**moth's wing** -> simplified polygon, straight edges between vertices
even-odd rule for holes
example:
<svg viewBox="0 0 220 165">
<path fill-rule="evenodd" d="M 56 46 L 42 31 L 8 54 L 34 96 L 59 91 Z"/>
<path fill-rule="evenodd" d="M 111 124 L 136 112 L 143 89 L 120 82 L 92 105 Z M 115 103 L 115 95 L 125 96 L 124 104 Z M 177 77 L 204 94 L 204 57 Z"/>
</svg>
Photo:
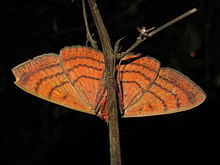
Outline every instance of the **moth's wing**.
<svg viewBox="0 0 220 165">
<path fill-rule="evenodd" d="M 60 52 L 60 56 L 63 69 L 65 72 L 69 81 L 80 98 L 85 101 L 85 103 L 89 105 L 95 109 L 102 96 L 102 92 L 104 88 L 103 79 L 102 79 L 104 71 L 105 66 L 104 61 L 104 57 L 103 53 L 95 49 L 81 46 L 73 46 L 71 47 L 67 47 L 63 48 Z"/>
<path fill-rule="evenodd" d="M 72 85 L 70 80 L 67 78 L 66 74 L 62 68 L 59 56 L 55 54 L 43 54 L 45 55 L 38 56 L 33 59 L 23 63 L 13 68 L 12 71 L 16 79 L 15 84 L 20 88 L 29 93 L 38 97 L 57 104 L 73 109 L 87 113 L 94 114 L 94 111 L 90 105 L 85 103 L 82 99 L 78 94 L 76 90 Z"/>
<path fill-rule="evenodd" d="M 159 73 L 160 66 L 160 62 L 154 58 L 148 56 L 142 57 L 144 56 L 139 56 L 131 54 L 126 56 L 123 60 L 120 66 L 120 68 L 119 77 L 121 82 L 122 88 L 122 101 L 123 99 L 124 108 L 126 109 L 136 103 L 144 94 L 149 87 L 150 87 L 157 77 Z"/>
<path fill-rule="evenodd" d="M 173 113 L 191 109 L 201 104 L 205 100 L 206 96 L 205 92 L 196 84 L 191 80 L 187 77 L 181 73 L 173 69 L 169 68 L 161 68 L 158 76 L 156 80 L 147 90 L 143 97 L 134 105 L 125 109 L 124 117 L 137 117 L 157 115 Z"/>
</svg>

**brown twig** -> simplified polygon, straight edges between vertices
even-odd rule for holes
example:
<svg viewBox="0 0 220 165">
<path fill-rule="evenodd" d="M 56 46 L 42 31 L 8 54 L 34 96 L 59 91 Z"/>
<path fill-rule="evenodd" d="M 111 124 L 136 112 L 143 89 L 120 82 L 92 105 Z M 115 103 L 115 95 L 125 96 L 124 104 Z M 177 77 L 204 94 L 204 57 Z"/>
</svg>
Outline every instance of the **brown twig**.
<svg viewBox="0 0 220 165">
<path fill-rule="evenodd" d="M 110 151 L 110 157 L 111 165 L 121 165 L 120 140 L 119 134 L 118 115 L 118 103 L 116 91 L 117 85 L 116 86 L 115 69 L 115 64 L 116 58 L 114 55 L 114 53 L 111 45 L 109 36 L 104 24 L 101 16 L 96 3 L 96 0 L 88 0 L 89 5 L 96 25 L 100 39 L 104 55 L 105 63 L 105 76 L 106 86 L 108 94 L 108 106 L 109 112 L 108 117 L 109 131 Z"/>
<path fill-rule="evenodd" d="M 136 42 L 125 52 L 121 53 L 117 58 L 121 58 L 125 56 L 129 53 L 141 43 L 146 40 L 146 39 L 151 37 L 157 33 L 170 26 L 175 23 L 192 14 L 196 12 L 197 10 L 198 9 L 194 8 L 185 13 L 177 17 L 156 29 L 151 31 L 152 32 L 148 33 L 141 34 L 140 30 L 139 33 L 140 31 L 140 36 L 138 37 L 137 38 Z"/>
</svg>

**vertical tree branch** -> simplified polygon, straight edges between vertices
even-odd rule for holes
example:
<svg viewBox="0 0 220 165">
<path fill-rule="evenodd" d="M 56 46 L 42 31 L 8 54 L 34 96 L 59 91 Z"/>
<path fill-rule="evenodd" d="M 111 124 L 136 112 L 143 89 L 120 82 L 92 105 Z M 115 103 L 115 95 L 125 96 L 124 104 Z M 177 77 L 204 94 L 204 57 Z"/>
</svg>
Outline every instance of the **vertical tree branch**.
<svg viewBox="0 0 220 165">
<path fill-rule="evenodd" d="M 104 24 L 101 16 L 96 3 L 96 0 L 88 0 L 91 11 L 97 28 L 101 43 L 103 51 L 105 55 L 104 60 L 105 58 L 105 76 L 106 86 L 108 94 L 108 104 L 109 114 L 108 118 L 109 130 L 110 152 L 110 157 L 111 165 L 121 165 L 120 143 L 119 131 L 118 118 L 118 104 L 116 91 L 117 85 L 116 87 L 115 74 L 115 63 L 116 57 L 114 57 L 114 55 L 109 36 Z"/>
</svg>

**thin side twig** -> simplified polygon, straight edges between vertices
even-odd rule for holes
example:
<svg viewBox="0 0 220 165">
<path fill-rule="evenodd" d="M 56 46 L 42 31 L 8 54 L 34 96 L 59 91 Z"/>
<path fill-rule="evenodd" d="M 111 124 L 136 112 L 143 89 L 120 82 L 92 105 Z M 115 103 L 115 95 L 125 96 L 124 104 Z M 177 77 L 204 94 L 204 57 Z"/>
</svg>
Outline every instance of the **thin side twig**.
<svg viewBox="0 0 220 165">
<path fill-rule="evenodd" d="M 192 14 L 196 12 L 197 10 L 198 9 L 194 8 L 181 15 L 177 17 L 163 25 L 158 28 L 157 28 L 149 33 L 147 33 L 143 34 L 138 37 L 137 38 L 135 43 L 128 49 L 127 50 L 127 51 L 121 53 L 117 58 L 122 58 L 124 57 L 129 53 L 141 43 L 147 39 L 151 37 L 157 33 L 170 26 L 175 23 Z"/>
<path fill-rule="evenodd" d="M 93 39 L 93 37 L 92 39 L 93 35 L 92 36 L 89 29 L 89 25 L 88 24 L 86 11 L 85 2 L 86 1 L 82 0 L 83 15 L 86 29 L 86 39 L 87 37 L 86 46 L 88 42 L 90 42 L 93 48 L 98 49 L 97 43 L 98 42 Z"/>
<path fill-rule="evenodd" d="M 151 37 L 157 33 L 168 27 L 177 22 L 190 15 L 196 12 L 197 10 L 198 9 L 194 8 L 185 13 L 177 17 L 163 25 L 149 33 L 147 36 L 147 37 Z"/>
</svg>

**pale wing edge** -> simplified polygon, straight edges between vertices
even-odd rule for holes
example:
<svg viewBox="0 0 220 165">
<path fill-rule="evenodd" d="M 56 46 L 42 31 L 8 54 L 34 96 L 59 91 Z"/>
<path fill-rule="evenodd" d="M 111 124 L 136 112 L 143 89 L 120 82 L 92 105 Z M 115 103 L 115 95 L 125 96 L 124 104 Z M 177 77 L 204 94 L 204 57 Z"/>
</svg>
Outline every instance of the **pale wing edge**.
<svg viewBox="0 0 220 165">
<path fill-rule="evenodd" d="M 68 105 L 61 103 L 57 103 L 54 99 L 54 101 L 51 99 L 49 99 L 45 97 L 35 93 L 35 92 L 32 91 L 28 89 L 23 87 L 24 86 L 19 85 L 15 80 L 14 84 L 24 91 L 30 94 L 42 99 L 56 104 L 59 105 L 63 106 L 70 109 L 76 110 L 81 112 L 95 115 L 95 112 L 91 110 L 92 111 L 84 111 L 80 109 L 78 109 Z"/>
<path fill-rule="evenodd" d="M 138 117 L 154 116 L 161 115 L 171 114 L 180 112 L 193 109 L 194 108 L 198 106 L 203 103 L 206 98 L 205 94 L 204 96 L 201 101 L 202 102 L 197 102 L 199 103 L 192 105 L 194 106 L 180 108 L 176 109 L 172 109 L 170 110 L 157 113 L 150 113 L 138 115 L 123 115 L 122 118 Z"/>
</svg>

